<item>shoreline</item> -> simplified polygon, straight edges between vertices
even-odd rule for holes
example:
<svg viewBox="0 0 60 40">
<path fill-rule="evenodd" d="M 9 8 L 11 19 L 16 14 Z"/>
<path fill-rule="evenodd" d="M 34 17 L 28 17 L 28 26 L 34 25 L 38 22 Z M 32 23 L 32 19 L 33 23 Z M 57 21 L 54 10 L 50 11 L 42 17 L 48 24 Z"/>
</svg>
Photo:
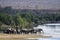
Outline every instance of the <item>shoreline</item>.
<svg viewBox="0 0 60 40">
<path fill-rule="evenodd" d="M 33 34 L 0 34 L 0 39 L 4 40 L 4 39 L 8 40 L 6 39 L 11 40 L 29 40 L 29 38 L 51 38 L 51 36 L 46 36 Z"/>
</svg>

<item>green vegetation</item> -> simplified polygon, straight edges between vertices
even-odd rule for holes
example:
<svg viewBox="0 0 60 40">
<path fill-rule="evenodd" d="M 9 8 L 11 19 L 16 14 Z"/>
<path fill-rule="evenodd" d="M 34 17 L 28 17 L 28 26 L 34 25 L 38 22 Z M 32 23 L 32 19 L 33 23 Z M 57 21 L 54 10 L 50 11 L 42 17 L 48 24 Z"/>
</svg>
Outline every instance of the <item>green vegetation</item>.
<svg viewBox="0 0 60 40">
<path fill-rule="evenodd" d="M 26 28 L 27 29 L 33 28 L 34 25 L 33 22 L 32 18 L 30 14 L 22 14 L 12 15 L 1 13 L 0 14 L 0 28 L 2 24 L 4 24 L 10 26 L 11 26 L 11 28 L 17 28 L 18 27 L 20 29 Z M 24 15 L 24 16 L 23 17 L 23 15 Z M 16 30 L 17 30 L 18 29 L 16 29 Z"/>
<path fill-rule="evenodd" d="M 0 13 L 0 28 L 2 24 L 6 24 L 7 25 L 12 26 L 12 28 L 13 28 L 17 27 L 21 29 L 24 28 L 28 28 L 26 29 L 32 28 L 37 25 L 47 23 L 53 22 L 57 22 L 60 21 L 60 14 L 45 14 L 42 16 L 40 16 L 34 15 L 30 13 L 22 14 L 12 15 Z"/>
<path fill-rule="evenodd" d="M 3 8 L 1 6 L 0 11 L 0 30 L 2 30 L 2 25 L 4 24 L 10 26 L 12 27 L 10 28 L 16 28 L 16 30 L 19 29 L 24 29 L 22 28 L 31 29 L 36 26 L 40 24 L 49 23 L 51 23 L 60 22 L 60 16 L 59 12 L 60 14 L 59 10 L 57 11 L 58 10 L 53 11 L 55 10 L 41 10 L 43 11 L 37 10 L 31 10 L 25 9 L 21 10 L 17 9 L 12 9 L 11 7 L 7 7 Z"/>
</svg>

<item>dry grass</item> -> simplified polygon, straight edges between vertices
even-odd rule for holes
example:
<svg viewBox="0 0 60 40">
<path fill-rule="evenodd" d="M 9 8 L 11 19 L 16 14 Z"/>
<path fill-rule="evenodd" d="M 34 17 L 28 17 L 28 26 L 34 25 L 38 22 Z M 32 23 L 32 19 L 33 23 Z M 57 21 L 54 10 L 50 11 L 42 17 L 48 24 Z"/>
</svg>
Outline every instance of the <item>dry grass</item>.
<svg viewBox="0 0 60 40">
<path fill-rule="evenodd" d="M 36 38 L 47 37 L 45 36 L 37 35 L 29 34 L 0 34 L 0 40 L 27 40 L 27 38 Z"/>
</svg>

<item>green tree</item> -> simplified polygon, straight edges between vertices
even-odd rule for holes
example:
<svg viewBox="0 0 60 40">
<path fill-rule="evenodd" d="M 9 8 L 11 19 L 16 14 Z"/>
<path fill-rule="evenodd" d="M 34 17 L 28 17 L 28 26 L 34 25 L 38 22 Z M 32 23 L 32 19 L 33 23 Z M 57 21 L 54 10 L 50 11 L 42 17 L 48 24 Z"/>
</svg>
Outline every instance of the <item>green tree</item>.
<svg viewBox="0 0 60 40">
<path fill-rule="evenodd" d="M 0 21 L 0 30 L 2 30 L 2 23 Z"/>
</svg>

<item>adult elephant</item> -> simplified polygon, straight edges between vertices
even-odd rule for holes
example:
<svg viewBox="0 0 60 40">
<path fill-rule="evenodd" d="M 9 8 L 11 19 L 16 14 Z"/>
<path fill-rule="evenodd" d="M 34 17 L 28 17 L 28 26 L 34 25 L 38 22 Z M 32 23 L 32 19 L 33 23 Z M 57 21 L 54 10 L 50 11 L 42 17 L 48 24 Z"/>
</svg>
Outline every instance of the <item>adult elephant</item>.
<svg viewBox="0 0 60 40">
<path fill-rule="evenodd" d="M 44 33 L 43 29 L 37 29 L 36 32 L 40 33 Z"/>
<path fill-rule="evenodd" d="M 15 33 L 14 32 L 14 30 L 12 29 L 8 29 L 4 30 L 4 33 L 11 34 Z"/>
<path fill-rule="evenodd" d="M 20 34 L 28 34 L 28 30 L 20 30 Z"/>
</svg>

